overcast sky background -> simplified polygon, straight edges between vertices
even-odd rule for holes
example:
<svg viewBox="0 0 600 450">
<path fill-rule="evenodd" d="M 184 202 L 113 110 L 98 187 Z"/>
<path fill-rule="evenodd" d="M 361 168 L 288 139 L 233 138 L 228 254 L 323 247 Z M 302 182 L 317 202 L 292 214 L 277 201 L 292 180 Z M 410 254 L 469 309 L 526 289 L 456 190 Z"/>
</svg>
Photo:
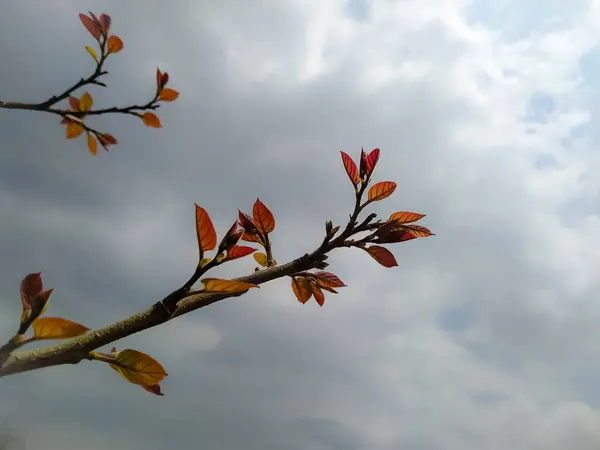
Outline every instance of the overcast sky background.
<svg viewBox="0 0 600 450">
<path fill-rule="evenodd" d="M 480 450 L 531 450 L 596 449 L 600 440 L 600 283 L 597 273 L 600 262 L 600 45 L 600 0 L 292 0 L 140 2 L 33 0 L 3 3 L 0 18 L 0 99 L 37 102 L 57 93 L 94 68 L 83 46 L 94 43 L 76 15 L 87 10 L 112 15 L 113 31 L 124 40 L 125 50 L 107 61 L 109 89 L 91 88 L 97 107 L 145 102 L 153 94 L 157 64 L 168 73 L 181 99 L 158 110 L 164 129 L 148 129 L 133 117 L 96 118 L 92 123 L 116 136 L 120 145 L 90 157 L 83 139 L 67 142 L 55 116 L 0 110 L 0 329 L 5 340 L 14 331 L 20 313 L 19 282 L 26 273 L 41 270 L 46 286 L 55 288 L 49 312 L 97 328 L 146 308 L 186 280 L 196 263 L 193 201 L 208 209 L 221 236 L 241 209 L 249 212 L 257 195 L 276 213 L 275 258 L 282 263 L 318 246 L 326 218 L 342 224 L 353 205 L 352 188 L 341 165 L 339 150 L 358 156 L 361 146 L 383 150 L 374 179 L 397 181 L 396 194 L 372 208 L 383 216 L 402 209 L 428 214 L 423 223 L 438 235 L 392 247 L 400 267 L 386 270 L 359 250 L 340 250 L 331 257 L 331 269 L 349 285 L 319 308 L 314 301 L 301 306 L 285 279 L 116 343 L 119 349 L 134 348 L 157 357 L 170 374 L 162 384 L 166 397 L 152 396 L 97 362 L 50 369 L 0 379 L 0 415 L 25 437 L 29 449 L 144 450 L 179 448 L 270 450 Z M 236 276 L 254 269 L 250 257 L 214 272 L 214 276 Z"/>
</svg>

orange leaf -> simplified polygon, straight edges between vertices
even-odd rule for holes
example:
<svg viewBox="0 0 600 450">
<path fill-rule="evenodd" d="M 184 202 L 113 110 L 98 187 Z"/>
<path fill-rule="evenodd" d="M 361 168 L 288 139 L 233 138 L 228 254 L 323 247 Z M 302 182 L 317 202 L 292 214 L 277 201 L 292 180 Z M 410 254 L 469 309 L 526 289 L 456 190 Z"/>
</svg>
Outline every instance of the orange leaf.
<svg viewBox="0 0 600 450">
<path fill-rule="evenodd" d="M 350 179 L 354 186 L 357 186 L 360 182 L 360 178 L 357 166 L 349 155 L 342 151 L 341 152 L 342 159 L 346 171 Z"/>
<path fill-rule="evenodd" d="M 385 181 L 377 183 L 370 188 L 368 192 L 368 200 L 372 202 L 373 201 L 378 201 L 386 198 L 393 193 L 397 186 L 396 182 Z"/>
<path fill-rule="evenodd" d="M 264 234 L 269 233 L 273 231 L 275 227 L 275 220 L 273 215 L 266 205 L 257 198 L 256 202 L 254 203 L 253 210 L 253 219 L 257 229 Z"/>
<path fill-rule="evenodd" d="M 46 318 L 40 318 L 34 321 L 32 325 L 36 339 L 38 340 L 47 339 L 64 339 L 74 337 L 86 333 L 89 329 L 83 325 L 61 318 L 48 317 Z"/>
<path fill-rule="evenodd" d="M 241 239 L 244 241 L 249 242 L 261 242 L 261 240 L 259 236 L 255 234 L 247 233 L 249 232 L 244 232 Z"/>
<path fill-rule="evenodd" d="M 159 383 L 162 379 L 168 375 L 162 365 L 155 360 L 150 356 L 144 353 L 129 349 L 118 352 L 115 362 L 108 364 L 123 377 L 130 382 L 142 386 L 153 386 Z"/>
<path fill-rule="evenodd" d="M 163 396 L 164 395 L 161 390 L 160 385 L 156 384 L 157 385 L 145 386 L 140 386 L 144 389 L 149 392 L 159 396 Z"/>
<path fill-rule="evenodd" d="M 304 304 L 310 299 L 313 294 L 312 287 L 310 283 L 306 278 L 302 277 L 292 277 L 292 289 L 298 300 L 300 303 Z"/>
<path fill-rule="evenodd" d="M 83 24 L 93 37 L 97 40 L 99 40 L 101 35 L 101 31 L 100 24 L 89 17 L 83 14 L 79 14 L 80 19 Z"/>
<path fill-rule="evenodd" d="M 240 258 L 248 255 L 253 253 L 257 250 L 251 247 L 245 246 L 235 245 L 227 251 L 227 255 L 226 260 L 231 260 Z"/>
<path fill-rule="evenodd" d="M 107 47 L 109 53 L 116 53 L 120 52 L 123 48 L 123 43 L 121 39 L 117 36 L 113 35 L 108 38 L 108 42 Z"/>
<path fill-rule="evenodd" d="M 254 284 L 230 280 L 211 278 L 207 278 L 200 281 L 204 284 L 204 292 L 211 293 L 227 293 L 229 294 L 242 292 L 254 287 L 258 288 L 259 286 Z"/>
<path fill-rule="evenodd" d="M 66 138 L 69 139 L 73 139 L 78 137 L 83 133 L 84 129 L 79 123 L 73 122 L 69 122 L 66 127 Z"/>
<path fill-rule="evenodd" d="M 92 155 L 96 155 L 97 153 L 97 142 L 95 138 L 91 135 L 88 135 L 88 146 L 89 150 Z"/>
<path fill-rule="evenodd" d="M 265 267 L 268 265 L 267 256 L 265 253 L 255 253 L 253 256 L 256 262 L 263 267 Z"/>
<path fill-rule="evenodd" d="M 201 260 L 205 251 L 216 249 L 217 241 L 217 235 L 209 215 L 203 208 L 195 204 L 196 210 L 196 230 Z"/>
<path fill-rule="evenodd" d="M 154 113 L 148 112 L 146 112 L 142 115 L 142 119 L 145 125 L 149 127 L 157 128 L 161 128 L 161 124 L 159 119 Z"/>
<path fill-rule="evenodd" d="M 323 306 L 325 301 L 325 297 L 323 293 L 319 287 L 315 285 L 312 285 L 312 292 L 317 302 L 321 307 Z"/>
<path fill-rule="evenodd" d="M 392 213 L 389 219 L 390 222 L 394 221 L 398 224 L 408 223 L 415 222 L 421 219 L 426 216 L 423 214 L 415 213 L 411 212 L 402 211 L 398 212 Z"/>
<path fill-rule="evenodd" d="M 385 267 L 390 268 L 398 265 L 396 260 L 392 253 L 387 249 L 380 246 L 372 245 L 363 249 L 368 253 L 379 263 Z"/>
<path fill-rule="evenodd" d="M 170 102 L 175 100 L 178 98 L 179 94 L 178 92 L 172 89 L 168 88 L 163 88 L 165 89 L 162 89 L 159 95 L 159 99 L 163 101 Z"/>
<path fill-rule="evenodd" d="M 82 96 L 79 101 L 79 110 L 82 111 L 90 111 L 93 103 L 93 99 L 89 92 L 85 92 Z"/>
<path fill-rule="evenodd" d="M 430 230 L 425 227 L 417 225 L 404 225 L 399 228 L 401 229 L 410 231 L 411 234 L 418 238 L 427 237 L 434 235 Z"/>
</svg>

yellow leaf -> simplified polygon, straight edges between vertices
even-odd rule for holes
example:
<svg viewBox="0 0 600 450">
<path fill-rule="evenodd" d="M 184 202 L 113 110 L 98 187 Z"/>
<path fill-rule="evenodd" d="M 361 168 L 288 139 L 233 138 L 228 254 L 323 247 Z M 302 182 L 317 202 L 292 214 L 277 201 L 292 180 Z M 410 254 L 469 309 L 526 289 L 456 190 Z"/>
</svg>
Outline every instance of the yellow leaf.
<svg viewBox="0 0 600 450">
<path fill-rule="evenodd" d="M 87 92 L 82 95 L 82 96 L 79 102 L 79 110 L 82 111 L 90 111 L 92 106 L 93 102 L 92 96 Z"/>
<path fill-rule="evenodd" d="M 84 47 L 93 58 L 97 63 L 98 61 L 97 55 L 95 51 L 92 47 L 88 46 Z"/>
<path fill-rule="evenodd" d="M 143 386 L 153 386 L 158 384 L 162 379 L 168 375 L 162 365 L 155 360 L 150 356 L 144 353 L 129 349 L 118 352 L 114 363 L 109 363 L 110 366 L 129 382 Z"/>
<path fill-rule="evenodd" d="M 84 130 L 84 128 L 79 123 L 73 122 L 71 122 L 67 124 L 66 131 L 66 138 L 68 139 L 72 139 L 76 138 L 82 134 Z"/>
<path fill-rule="evenodd" d="M 204 285 L 204 292 L 211 293 L 235 293 L 242 292 L 254 287 L 258 288 L 259 286 L 250 283 L 240 282 L 232 280 L 228 280 L 212 278 L 208 278 L 201 280 Z"/>
<path fill-rule="evenodd" d="M 147 112 L 142 115 L 142 119 L 145 125 L 149 127 L 158 128 L 162 127 L 159 118 L 154 114 L 150 112 Z"/>
<path fill-rule="evenodd" d="M 61 318 L 47 317 L 45 318 L 40 318 L 35 320 L 32 325 L 36 339 L 40 340 L 43 339 L 64 339 L 74 337 L 86 333 L 89 329 L 83 325 Z"/>
<path fill-rule="evenodd" d="M 259 252 L 260 253 L 254 253 L 254 255 L 253 256 L 257 263 L 262 266 L 265 267 L 267 266 L 267 255 Z"/>
<path fill-rule="evenodd" d="M 116 53 L 120 52 L 123 48 L 123 43 L 121 39 L 117 36 L 113 35 L 109 37 L 108 42 L 107 48 L 109 53 Z"/>
<path fill-rule="evenodd" d="M 397 186 L 395 182 L 386 181 L 377 183 L 370 188 L 368 192 L 368 196 L 369 202 L 378 201 L 388 197 L 393 193 Z"/>
<path fill-rule="evenodd" d="M 163 101 L 170 102 L 175 100 L 178 98 L 179 94 L 178 92 L 172 89 L 168 88 L 163 88 L 160 93 L 159 98 L 159 99 Z"/>
<path fill-rule="evenodd" d="M 97 142 L 95 138 L 91 135 L 88 135 L 88 146 L 89 150 L 92 155 L 96 155 L 97 151 Z"/>
</svg>

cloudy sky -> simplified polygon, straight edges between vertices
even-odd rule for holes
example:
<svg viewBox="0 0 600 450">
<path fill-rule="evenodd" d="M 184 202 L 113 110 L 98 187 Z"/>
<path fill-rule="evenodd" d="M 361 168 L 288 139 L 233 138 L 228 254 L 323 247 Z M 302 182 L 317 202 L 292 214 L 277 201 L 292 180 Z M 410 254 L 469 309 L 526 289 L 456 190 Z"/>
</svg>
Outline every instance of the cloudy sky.
<svg viewBox="0 0 600 450">
<path fill-rule="evenodd" d="M 396 194 L 372 209 L 382 215 L 401 210 L 421 212 L 437 236 L 392 247 L 400 267 L 386 270 L 359 250 L 341 250 L 331 256 L 331 269 L 349 285 L 336 296 L 329 295 L 324 308 L 296 302 L 286 279 L 118 342 L 117 346 L 150 353 L 164 364 L 170 376 L 162 383 L 166 397 L 155 397 L 121 379 L 109 368 L 92 361 L 0 379 L 0 417 L 27 439 L 28 448 L 154 450 L 172 448 L 288 450 L 476 450 L 529 450 L 596 449 L 600 440 L 600 282 L 595 274 L 600 266 L 600 80 L 600 0 L 292 0 L 142 2 L 33 0 L 4 3 L 0 18 L 0 99 L 40 102 L 94 69 L 83 47 L 93 42 L 77 18 L 79 11 L 105 12 L 113 16 L 113 31 L 124 40 L 125 50 L 108 61 L 108 89 L 91 88 L 98 107 L 144 102 L 153 94 L 155 66 L 168 71 L 181 99 L 159 110 L 163 130 L 148 129 L 133 117 L 98 117 L 93 124 L 114 134 L 120 142 L 111 152 L 90 156 L 82 140 L 67 142 L 55 116 L 0 110 L 0 330 L 5 340 L 15 330 L 20 310 L 17 285 L 25 274 L 41 270 L 46 284 L 55 288 L 50 312 L 97 328 L 146 308 L 186 280 L 196 263 L 193 201 L 208 209 L 220 234 L 259 196 L 276 214 L 275 258 L 283 263 L 319 245 L 325 219 L 343 223 L 353 204 L 352 188 L 338 158 L 340 149 L 357 156 L 361 148 L 381 147 L 382 157 L 374 178 L 398 182 Z M 217 276 L 241 276 L 255 267 L 250 257 L 213 273 Z"/>
</svg>

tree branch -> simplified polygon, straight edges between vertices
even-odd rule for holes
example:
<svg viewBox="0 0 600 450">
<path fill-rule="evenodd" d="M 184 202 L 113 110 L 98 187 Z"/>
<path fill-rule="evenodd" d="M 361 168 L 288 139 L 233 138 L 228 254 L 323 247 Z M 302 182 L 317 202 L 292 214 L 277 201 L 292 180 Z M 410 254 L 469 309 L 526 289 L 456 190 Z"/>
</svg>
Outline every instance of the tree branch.
<svg viewBox="0 0 600 450">
<path fill-rule="evenodd" d="M 0 366 L 0 377 L 47 367 L 68 364 L 75 364 L 85 359 L 89 359 L 90 352 L 110 343 L 152 327 L 162 324 L 176 317 L 207 306 L 230 297 L 238 296 L 242 294 L 209 294 L 198 291 L 191 292 L 180 301 L 172 316 L 160 301 L 147 310 L 105 327 L 49 347 L 32 351 L 20 352 L 6 355 L 4 361 Z M 324 252 L 320 248 L 314 252 L 303 256 L 283 265 L 273 267 L 234 279 L 234 280 L 256 284 L 262 284 L 300 271 L 309 270 L 324 259 Z M 0 362 L 4 359 L 0 352 Z"/>
</svg>

